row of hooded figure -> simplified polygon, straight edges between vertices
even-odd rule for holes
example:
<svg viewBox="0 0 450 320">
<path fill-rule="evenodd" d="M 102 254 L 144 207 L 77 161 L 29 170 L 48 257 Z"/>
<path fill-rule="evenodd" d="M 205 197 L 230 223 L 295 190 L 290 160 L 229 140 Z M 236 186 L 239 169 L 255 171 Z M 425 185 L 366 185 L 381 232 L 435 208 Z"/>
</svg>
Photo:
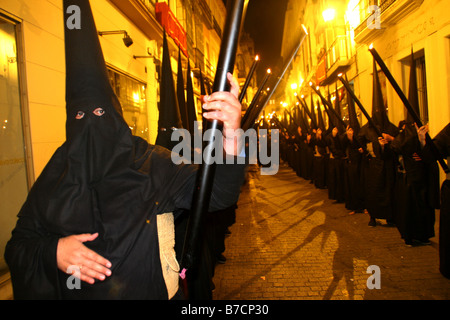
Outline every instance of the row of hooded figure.
<svg viewBox="0 0 450 320">
<path fill-rule="evenodd" d="M 328 198 L 338 203 L 343 203 L 350 213 L 366 213 L 370 215 L 369 226 L 374 227 L 384 221 L 389 225 L 396 226 L 407 246 L 430 244 L 429 238 L 434 237 L 435 211 L 439 206 L 439 174 L 436 162 L 423 161 L 422 151 L 414 122 L 401 121 L 398 127 L 388 121 L 384 121 L 385 126 L 380 126 L 382 137 L 378 136 L 377 131 L 369 124 L 353 128 L 348 125 L 346 128 L 331 127 L 327 130 L 315 129 L 305 132 L 291 123 L 288 131 L 284 130 L 280 144 L 280 156 L 296 173 L 299 177 L 310 181 L 316 188 L 328 190 Z"/>
</svg>

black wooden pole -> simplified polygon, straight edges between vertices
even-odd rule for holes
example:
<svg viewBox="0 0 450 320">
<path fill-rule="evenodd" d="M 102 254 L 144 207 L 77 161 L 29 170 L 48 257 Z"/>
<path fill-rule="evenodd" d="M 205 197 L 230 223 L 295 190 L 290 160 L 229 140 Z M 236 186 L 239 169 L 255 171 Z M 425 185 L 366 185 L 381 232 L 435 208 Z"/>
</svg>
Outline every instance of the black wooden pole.
<svg viewBox="0 0 450 320">
<path fill-rule="evenodd" d="M 194 267 L 198 259 L 200 247 L 204 229 L 204 222 L 206 214 L 208 210 L 214 177 L 215 165 L 212 160 L 212 153 L 214 149 L 214 135 L 212 135 L 205 143 L 205 149 L 203 153 L 203 160 L 200 166 L 189 219 L 186 232 L 185 239 L 181 261 L 181 272 L 180 276 L 184 278 L 187 271 Z M 217 67 L 212 92 L 226 91 L 230 90 L 227 78 L 227 72 L 233 73 L 236 53 L 238 42 L 244 4 L 245 0 L 227 0 L 227 15 L 224 27 L 223 34 Z M 223 130 L 217 120 L 207 121 L 207 129 L 216 130 Z"/>
<path fill-rule="evenodd" d="M 282 79 L 298 52 L 303 42 L 307 35 L 307 31 L 305 27 L 305 26 L 302 25 L 301 33 L 300 34 L 300 38 L 296 46 L 291 53 L 280 74 L 277 79 L 276 83 L 274 85 L 270 90 L 269 94 L 261 105 L 259 105 L 252 119 L 249 120 L 252 121 L 249 123 L 254 123 L 259 117 L 262 111 L 267 103 L 275 92 Z"/>
<path fill-rule="evenodd" d="M 240 97 L 239 95 L 239 100 L 242 104 L 243 97 L 244 98 L 248 87 L 255 70 L 258 64 L 259 60 L 259 56 L 257 55 L 256 55 L 253 63 L 250 70 L 243 87 L 241 90 Z"/>
<path fill-rule="evenodd" d="M 376 132 L 379 137 L 383 138 L 381 131 L 378 128 L 374 123 L 372 119 L 367 112 L 360 101 L 356 96 L 347 81 L 343 79 L 342 74 L 338 74 L 338 78 L 343 84 L 347 91 L 358 106 L 370 124 Z"/>
<path fill-rule="evenodd" d="M 407 110 L 414 120 L 418 127 L 424 126 L 423 125 L 420 118 L 414 110 L 406 96 L 403 92 L 400 87 L 383 61 L 373 46 L 369 46 L 369 50 L 377 63 L 380 67 L 383 72 L 402 101 Z M 432 152 L 444 171 L 448 174 L 450 171 L 442 156 L 432 140 L 428 133 L 426 135 L 426 141 L 427 145 L 429 145 Z"/>
<path fill-rule="evenodd" d="M 314 87 L 312 83 L 310 83 L 310 86 L 320 98 L 325 107 L 329 107 L 328 108 L 334 115 L 343 126 L 345 129 L 346 125 L 345 123 L 342 119 L 334 109 L 333 107 L 328 100 L 325 99 L 318 88 Z"/>
</svg>

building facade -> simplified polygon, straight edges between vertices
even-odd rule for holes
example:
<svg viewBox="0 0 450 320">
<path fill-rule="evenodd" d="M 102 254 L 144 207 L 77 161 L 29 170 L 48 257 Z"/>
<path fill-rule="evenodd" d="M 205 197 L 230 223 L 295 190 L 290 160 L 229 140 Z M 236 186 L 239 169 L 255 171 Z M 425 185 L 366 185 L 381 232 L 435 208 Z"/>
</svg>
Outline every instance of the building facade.
<svg viewBox="0 0 450 320">
<path fill-rule="evenodd" d="M 28 191 L 54 152 L 65 140 L 65 66 L 63 10 L 61 0 L 0 0 L 0 120 L 2 127 L 0 133 L 1 154 L 0 163 L 0 299 L 11 298 L 11 291 L 7 267 L 3 259 L 4 249 L 16 221 L 16 217 L 27 195 Z M 223 27 L 226 16 L 226 8 L 222 0 L 94 0 L 91 5 L 112 85 L 121 102 L 125 119 L 133 133 L 154 144 L 157 135 L 160 69 L 162 58 L 163 31 L 166 30 L 175 82 L 177 70 L 178 54 L 180 49 L 185 80 L 188 60 L 191 68 L 198 113 L 201 112 L 199 78 L 201 72 L 209 88 L 213 81 L 219 53 Z"/>
<path fill-rule="evenodd" d="M 368 49 L 371 44 L 375 48 L 406 95 L 408 91 L 410 68 L 410 55 L 413 50 L 416 64 L 421 121 L 429 124 L 431 136 L 436 135 L 450 120 L 449 78 L 450 66 L 450 18 L 444 12 L 450 5 L 450 1 L 446 0 L 313 0 L 289 1 L 285 32 L 285 44 L 295 41 L 287 30 L 298 27 L 301 22 L 307 27 L 309 34 L 293 64 L 287 79 L 288 85 L 285 90 L 285 99 L 294 103 L 292 88 L 306 97 L 312 94 L 308 83 L 319 85 L 325 97 L 330 92 L 332 101 L 336 95 L 336 86 L 342 100 L 345 90 L 336 75 L 343 73 L 354 87 L 354 91 L 370 114 L 372 106 L 372 88 L 373 58 Z M 378 72 L 381 78 L 383 93 L 390 120 L 395 124 L 406 118 L 406 110 L 397 94 L 378 67 Z M 341 105 L 343 117 L 347 116 L 345 98 Z M 360 115 L 361 124 L 365 123 L 366 119 Z"/>
</svg>

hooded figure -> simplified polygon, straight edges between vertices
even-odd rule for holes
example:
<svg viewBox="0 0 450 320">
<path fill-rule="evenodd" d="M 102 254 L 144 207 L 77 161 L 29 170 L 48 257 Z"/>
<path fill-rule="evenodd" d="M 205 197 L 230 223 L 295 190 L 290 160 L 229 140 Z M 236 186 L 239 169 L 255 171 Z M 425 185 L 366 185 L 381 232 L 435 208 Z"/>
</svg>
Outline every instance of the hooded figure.
<svg viewBox="0 0 450 320">
<path fill-rule="evenodd" d="M 196 175 L 197 167 L 192 165 L 174 165 L 167 149 L 149 144 L 141 138 L 133 136 L 121 113 L 121 107 L 110 85 L 90 5 L 88 0 L 64 0 L 63 5 L 66 20 L 69 6 L 77 6 L 81 13 L 81 29 L 65 29 L 66 59 L 66 104 L 67 108 L 66 141 L 56 151 L 33 186 L 18 216 L 17 224 L 5 249 L 5 258 L 10 270 L 15 299 L 170 299 L 178 290 L 178 264 L 174 257 L 173 242 L 170 233 L 164 238 L 158 234 L 164 223 L 170 227 L 171 218 L 169 213 L 181 208 L 190 208 Z M 214 183 L 210 207 L 215 210 L 234 204 L 237 200 L 244 169 L 238 165 L 218 165 L 215 178 L 222 183 Z M 71 264 L 62 259 L 63 244 L 75 242 L 85 255 L 77 258 L 68 268 L 63 264 Z M 110 272 L 102 271 L 107 274 L 76 286 L 76 270 L 71 267 L 77 268 L 82 279 L 90 273 L 108 268 Z M 167 285 L 169 271 L 172 286 Z M 77 261 L 90 262 L 83 265 Z M 169 217 L 162 221 L 159 217 Z"/>
<path fill-rule="evenodd" d="M 394 221 L 394 204 L 395 164 L 395 154 L 391 148 L 389 143 L 383 146 L 375 130 L 368 123 L 360 129 L 358 136 L 358 142 L 368 152 L 371 157 L 364 169 L 366 201 L 367 209 L 371 217 L 369 225 L 373 227 L 377 224 L 376 219 L 385 219 L 390 223 Z M 373 61 L 373 87 L 372 110 L 372 119 L 375 124 L 383 134 L 387 134 L 391 137 L 397 136 L 398 132 L 398 128 L 389 121 L 384 103 L 375 60 Z"/>
<path fill-rule="evenodd" d="M 318 100 L 317 105 L 318 111 L 318 115 L 315 121 L 317 124 L 317 130 L 315 134 L 312 139 L 314 147 L 313 170 L 313 176 L 314 184 L 316 188 L 325 189 L 327 185 L 327 163 L 328 157 L 326 145 L 325 133 L 325 129 L 323 120 L 320 108 L 320 103 Z M 315 111 L 314 104 L 312 104 L 312 109 L 311 113 L 315 116 Z"/>
<path fill-rule="evenodd" d="M 163 55 L 161 69 L 161 85 L 160 83 L 161 90 L 159 110 L 158 129 L 158 135 L 155 143 L 170 150 L 179 142 L 171 140 L 172 132 L 183 127 L 182 119 L 180 114 L 180 108 L 184 109 L 182 112 L 186 112 L 184 99 L 183 99 L 181 108 L 179 106 L 173 78 L 166 33 L 164 30 L 163 39 Z M 184 88 L 183 90 L 183 96 L 184 98 Z"/>
<path fill-rule="evenodd" d="M 439 207 L 439 170 L 436 162 L 428 164 L 420 157 L 422 151 L 413 119 L 408 111 L 407 120 L 402 127 L 400 132 L 391 145 L 393 149 L 399 156 L 399 167 L 397 171 L 396 187 L 397 209 L 396 225 L 407 246 L 428 243 L 429 243 L 429 238 L 434 237 L 435 209 Z M 416 74 L 416 66 L 413 53 L 411 51 L 411 62 L 408 99 L 416 114 L 420 114 L 419 108 L 417 83 Z"/>
<path fill-rule="evenodd" d="M 351 210 L 350 214 L 357 213 L 361 213 L 365 210 L 364 203 L 364 177 L 362 168 L 363 156 L 361 152 L 359 152 L 360 146 L 356 138 L 360 129 L 360 125 L 356 113 L 355 104 L 351 96 L 347 93 L 348 105 L 348 110 L 349 122 L 347 131 L 343 136 L 343 140 L 346 154 L 345 169 L 345 188 L 346 192 L 345 197 L 345 205 L 348 210 Z"/>
<path fill-rule="evenodd" d="M 342 135 L 345 129 L 340 121 L 337 117 L 341 118 L 341 116 L 338 87 L 336 83 L 335 105 L 334 122 L 334 126 L 327 137 L 327 144 L 329 149 L 328 176 L 328 193 L 329 199 L 337 200 L 335 202 L 341 203 L 345 201 L 344 172 L 344 167 L 345 149 L 343 144 L 341 135 Z"/>
</svg>

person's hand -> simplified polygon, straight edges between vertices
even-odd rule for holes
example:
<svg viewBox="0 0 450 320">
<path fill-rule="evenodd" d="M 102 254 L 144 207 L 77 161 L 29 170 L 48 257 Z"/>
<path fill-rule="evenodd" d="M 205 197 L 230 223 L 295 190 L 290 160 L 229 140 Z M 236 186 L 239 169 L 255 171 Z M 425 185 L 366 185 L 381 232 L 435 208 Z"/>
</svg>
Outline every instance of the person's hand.
<svg viewBox="0 0 450 320">
<path fill-rule="evenodd" d="M 394 137 L 388 134 L 384 133 L 382 133 L 382 135 L 384 139 L 384 141 L 385 139 L 387 143 L 394 140 Z"/>
<path fill-rule="evenodd" d="M 230 92 L 222 91 L 224 92 L 215 92 L 208 96 L 203 96 L 202 99 L 204 112 L 203 115 L 207 120 L 217 120 L 221 122 L 223 126 L 223 130 L 222 131 L 223 135 L 224 149 L 227 154 L 233 155 L 237 155 L 240 150 L 242 141 L 241 136 L 242 130 L 240 130 L 241 118 L 241 105 L 238 98 L 239 96 L 239 85 L 236 79 L 232 76 L 231 72 L 227 74 L 227 79 L 230 85 Z"/>
<path fill-rule="evenodd" d="M 336 128 L 335 126 L 332 130 L 332 136 L 335 137 L 336 137 L 336 136 L 338 132 L 337 126 Z"/>
<path fill-rule="evenodd" d="M 353 141 L 353 136 L 354 132 L 352 128 L 350 127 L 348 127 L 346 131 L 347 137 L 350 141 Z"/>
<path fill-rule="evenodd" d="M 419 128 L 418 127 L 416 123 L 415 126 L 417 131 L 418 137 L 418 138 L 422 146 L 425 146 L 426 142 L 426 135 L 428 132 L 429 131 L 428 124 L 425 125 Z"/>
<path fill-rule="evenodd" d="M 387 139 L 380 137 L 378 137 L 378 141 L 381 146 L 384 147 L 387 143 L 388 145 L 388 143 Z"/>
<path fill-rule="evenodd" d="M 88 241 L 92 241 L 96 239 L 99 233 L 93 234 L 82 234 L 69 236 L 59 239 L 57 249 L 57 267 L 64 272 L 68 272 L 70 266 L 77 266 L 81 272 L 78 275 L 77 271 L 74 275 L 78 277 L 83 281 L 91 284 L 95 283 L 95 279 L 103 281 L 106 277 L 111 275 L 111 263 L 106 259 L 95 252 L 87 248 L 83 243 Z"/>
<path fill-rule="evenodd" d="M 321 138 L 322 134 L 322 131 L 319 127 L 316 131 L 316 136 L 317 138 Z"/>
</svg>

